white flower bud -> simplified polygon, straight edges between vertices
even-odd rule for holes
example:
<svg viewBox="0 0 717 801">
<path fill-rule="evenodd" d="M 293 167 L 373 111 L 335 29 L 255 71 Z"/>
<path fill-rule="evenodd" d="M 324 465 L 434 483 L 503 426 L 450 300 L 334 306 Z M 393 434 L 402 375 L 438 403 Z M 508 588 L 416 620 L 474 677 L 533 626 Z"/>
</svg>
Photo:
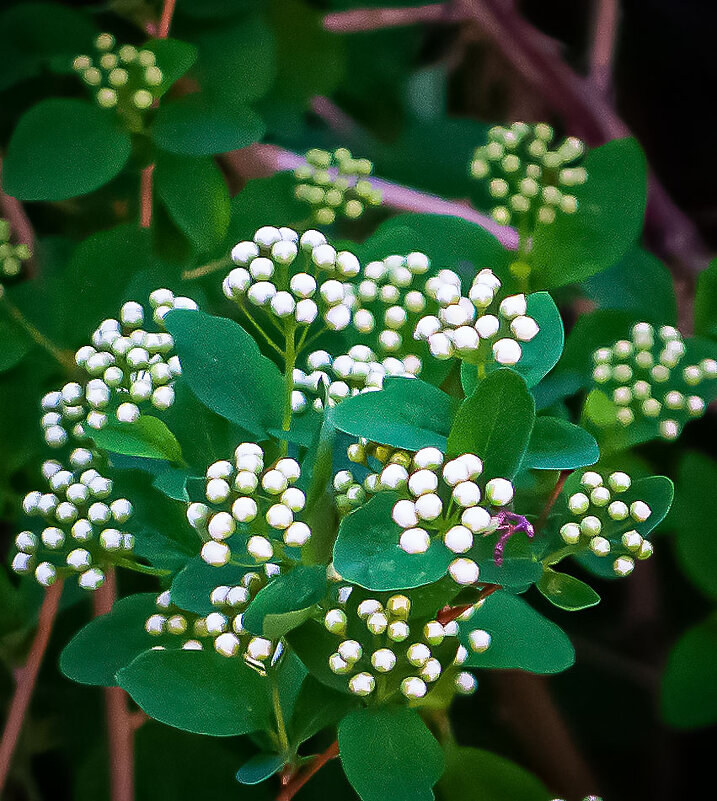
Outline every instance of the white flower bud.
<svg viewBox="0 0 717 801">
<path fill-rule="evenodd" d="M 480 533 L 487 530 L 491 524 L 491 517 L 487 510 L 478 506 L 474 506 L 464 510 L 461 516 L 461 524 L 474 533 Z"/>
<path fill-rule="evenodd" d="M 522 354 L 521 346 L 515 340 L 504 338 L 494 343 L 493 348 L 493 355 L 496 362 L 503 365 L 513 365 L 520 361 Z"/>
<path fill-rule="evenodd" d="M 526 316 L 518 316 L 512 320 L 510 325 L 511 331 L 517 340 L 528 342 L 532 340 L 539 332 L 539 327 L 533 318 Z"/>
<path fill-rule="evenodd" d="M 514 489 L 512 483 L 503 478 L 493 478 L 486 485 L 486 497 L 490 503 L 496 506 L 504 506 L 508 504 L 512 501 L 514 494 Z"/>
<path fill-rule="evenodd" d="M 349 681 L 349 689 L 354 694 L 363 697 L 367 696 L 373 692 L 375 688 L 375 679 L 371 674 L 364 672 L 354 675 Z"/>
<path fill-rule="evenodd" d="M 443 510 L 442 502 L 439 496 L 433 493 L 427 493 L 417 498 L 415 502 L 415 508 L 417 516 L 420 520 L 429 521 L 436 520 L 441 514 Z"/>
<path fill-rule="evenodd" d="M 580 526 L 574 523 L 567 523 L 560 528 L 560 535 L 564 542 L 569 545 L 577 544 L 580 538 L 581 532 Z"/>
<path fill-rule="evenodd" d="M 630 506 L 630 514 L 635 521 L 642 522 L 646 521 L 651 515 L 651 510 L 649 506 L 642 501 L 635 501 Z"/>
<path fill-rule="evenodd" d="M 583 493 L 574 493 L 568 500 L 568 509 L 574 514 L 583 514 L 588 510 L 590 503 L 588 496 Z"/>
<path fill-rule="evenodd" d="M 476 582 L 479 575 L 479 570 L 478 566 L 472 559 L 460 558 L 455 560 L 449 565 L 448 572 L 456 583 L 460 585 L 468 585 Z"/>
<path fill-rule="evenodd" d="M 623 577 L 629 575 L 634 569 L 634 561 L 631 557 L 625 556 L 621 556 L 616 559 L 613 564 L 613 571 L 619 576 Z"/>
<path fill-rule="evenodd" d="M 271 641 L 265 638 L 259 637 L 254 637 L 249 642 L 247 648 L 247 654 L 249 658 L 258 661 L 263 661 L 269 658 L 271 655 L 273 648 Z"/>
<path fill-rule="evenodd" d="M 267 538 L 257 535 L 251 536 L 247 544 L 247 551 L 252 557 L 258 561 L 265 561 L 272 558 L 274 552 L 272 544 Z"/>
<path fill-rule="evenodd" d="M 492 640 L 490 633 L 481 629 L 475 629 L 470 632 L 469 637 L 469 645 L 471 650 L 476 653 L 484 653 L 490 647 Z"/>
<path fill-rule="evenodd" d="M 589 536 L 593 536 L 599 534 L 602 529 L 602 524 L 599 518 L 593 515 L 589 515 L 584 517 L 580 523 L 580 529 L 582 533 Z"/>
<path fill-rule="evenodd" d="M 509 320 L 526 314 L 527 307 L 525 295 L 523 294 L 516 295 L 507 297 L 500 303 L 499 310 L 500 315 Z"/>
<path fill-rule="evenodd" d="M 57 576 L 56 569 L 50 562 L 42 562 L 35 568 L 35 578 L 39 584 L 46 587 L 50 586 L 55 583 Z"/>
<path fill-rule="evenodd" d="M 208 526 L 208 531 L 213 540 L 224 540 L 233 534 L 236 529 L 236 523 L 232 515 L 227 512 L 218 512 L 211 517 Z"/>
<path fill-rule="evenodd" d="M 392 512 L 392 518 L 396 524 L 403 528 L 410 528 L 416 526 L 418 522 L 418 517 L 416 513 L 416 508 L 413 502 L 409 500 L 399 500 L 394 506 Z"/>
<path fill-rule="evenodd" d="M 430 548 L 430 538 L 428 534 L 424 529 L 418 528 L 410 528 L 403 531 L 400 537 L 399 542 L 400 547 L 408 554 L 417 554 L 424 553 Z"/>
<path fill-rule="evenodd" d="M 401 682 L 400 689 L 403 695 L 410 700 L 420 699 L 425 696 L 427 689 L 425 682 L 420 677 L 407 677 Z"/>
<path fill-rule="evenodd" d="M 590 541 L 589 546 L 591 550 L 596 556 L 603 557 L 610 553 L 611 547 L 610 542 L 605 538 L 601 536 L 595 536 Z"/>
<path fill-rule="evenodd" d="M 464 481 L 455 485 L 452 492 L 453 499 L 460 507 L 471 507 L 477 505 L 481 497 L 481 493 L 478 485 L 471 481 Z"/>
<path fill-rule="evenodd" d="M 427 447 L 420 450 L 414 455 L 413 462 L 414 466 L 421 469 L 433 470 L 441 466 L 443 462 L 443 454 L 437 448 Z"/>
<path fill-rule="evenodd" d="M 443 538 L 446 547 L 451 551 L 458 554 L 467 552 L 473 545 L 473 535 L 470 529 L 462 525 L 457 525 L 446 531 Z"/>
</svg>

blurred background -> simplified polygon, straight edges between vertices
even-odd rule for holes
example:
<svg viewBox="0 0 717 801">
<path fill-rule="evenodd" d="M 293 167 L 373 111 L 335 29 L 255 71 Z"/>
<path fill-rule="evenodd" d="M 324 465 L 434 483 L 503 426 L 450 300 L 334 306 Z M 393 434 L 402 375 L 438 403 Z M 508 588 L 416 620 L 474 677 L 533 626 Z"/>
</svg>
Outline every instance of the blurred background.
<svg viewBox="0 0 717 801">
<path fill-rule="evenodd" d="M 693 283 L 717 245 L 716 152 L 708 110 L 717 88 L 717 66 L 713 55 L 717 10 L 704 0 L 467 0 L 427 6 L 398 2 L 387 17 L 376 0 L 321 2 L 242 0 L 179 0 L 172 34 L 198 43 L 208 57 L 207 75 L 227 94 L 266 62 L 265 41 L 275 40 L 271 68 L 255 106 L 267 124 L 266 141 L 299 153 L 313 146 L 345 146 L 375 162 L 377 176 L 431 194 L 488 205 L 468 175 L 466 166 L 490 125 L 518 120 L 549 121 L 561 133 L 583 136 L 592 145 L 632 132 L 644 148 L 653 174 L 645 242 L 666 263 L 673 277 L 683 333 L 690 334 Z M 560 619 L 576 645 L 577 665 L 552 679 L 483 672 L 478 693 L 453 708 L 456 736 L 461 743 L 488 748 L 524 764 L 570 801 L 597 791 L 608 801 L 672 801 L 699 793 L 714 796 L 711 758 L 717 746 L 715 726 L 679 731 L 661 720 L 659 701 L 661 678 L 669 652 L 683 632 L 712 614 L 717 596 L 694 575 L 674 534 L 698 525 L 706 540 L 717 538 L 714 453 L 717 421 L 713 412 L 688 426 L 678 445 L 652 444 L 639 449 L 637 457 L 676 481 L 678 503 L 656 538 L 655 554 L 627 582 L 600 582 L 601 605 Z M 46 658 L 4 799 L 100 801 L 107 797 L 102 690 L 73 685 L 56 668 L 58 651 L 92 614 L 85 597 L 66 591 L 61 615 Z M 137 798 L 265 798 L 268 790 L 239 788 L 232 778 L 243 744 L 231 740 L 209 741 L 150 723 L 137 733 Z M 21 497 L 31 487 L 44 450 L 37 423 L 36 402 L 53 380 L 53 367 L 38 355 L 0 371 L 0 538 L 3 560 L 10 550 Z M 96 193 L 59 204 L 31 204 L 29 213 L 50 272 L 59 275 L 79 240 L 136 216 L 135 177 L 120 177 Z M 42 97 L 79 91 L 71 76 L 43 68 L 22 74 L 22 49 L 43 35 L 41 16 L 27 43 L 0 20 L 0 153 L 23 111 Z M 23 661 L 41 594 L 31 583 L 20 585 L 3 569 L 0 573 L 0 706 L 4 709 L 13 689 L 13 672 Z M 127 41 L 142 41 L 142 26 L 157 15 L 157 5 L 139 0 L 112 0 L 102 3 L 64 2 Z M 335 764 L 299 793 L 298 799 L 323 798 L 340 772 Z M 233 191 L 264 168 L 244 153 L 228 176 Z M 717 702 L 717 638 L 715 634 L 714 683 L 694 687 L 713 707 Z M 37 315 L 45 315 L 52 298 L 35 288 Z M 569 320 L 589 307 L 566 297 Z M 164 248 L 169 263 L 182 257 Z M 257 29 L 247 34 L 247 14 Z M 346 784 L 340 797 L 353 797 Z"/>
</svg>

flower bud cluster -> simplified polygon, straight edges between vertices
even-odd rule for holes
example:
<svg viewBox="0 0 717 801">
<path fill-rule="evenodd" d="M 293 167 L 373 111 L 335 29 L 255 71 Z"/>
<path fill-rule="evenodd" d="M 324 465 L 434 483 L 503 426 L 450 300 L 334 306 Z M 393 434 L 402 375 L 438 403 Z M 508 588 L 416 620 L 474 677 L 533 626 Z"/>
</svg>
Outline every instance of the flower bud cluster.
<svg viewBox="0 0 717 801">
<path fill-rule="evenodd" d="M 292 394 L 292 408 L 294 413 L 302 413 L 311 406 L 318 411 L 323 410 L 325 401 L 332 406 L 344 399 L 363 392 L 379 390 L 383 387 L 384 378 L 389 376 L 406 377 L 415 377 L 415 373 L 410 371 L 420 365 L 420 361 L 409 356 L 404 358 L 388 357 L 381 361 L 367 345 L 354 345 L 348 352 L 334 358 L 327 351 L 315 351 L 309 354 L 306 359 L 307 371 L 295 369 L 293 373 L 294 387 Z"/>
<path fill-rule="evenodd" d="M 436 297 L 440 287 L 444 284 L 460 287 L 460 277 L 451 270 L 442 270 L 435 276 L 429 276 L 431 266 L 429 258 L 421 252 L 413 252 L 404 256 L 396 254 L 369 263 L 364 267 L 357 289 L 357 308 L 354 315 L 353 326 L 360 334 L 371 335 L 371 345 L 379 352 L 394 354 L 398 352 L 409 353 L 415 348 L 410 336 L 414 332 L 421 317 L 427 314 L 437 314 L 440 307 Z M 416 362 L 416 372 L 420 371 L 420 361 L 415 354 L 412 360 Z"/>
<path fill-rule="evenodd" d="M 428 315 L 421 318 L 415 328 L 414 337 L 426 341 L 432 355 L 439 359 L 448 359 L 456 355 L 470 363 L 481 364 L 492 359 L 500 365 L 512 366 L 519 362 L 522 356 L 522 343 L 531 341 L 539 333 L 539 327 L 535 320 L 527 314 L 527 301 L 524 294 L 503 297 L 497 308 L 492 308 L 502 281 L 489 269 L 483 269 L 476 275 L 467 298 L 461 295 L 460 282 L 443 282 L 436 285 L 435 296 L 440 308 L 437 315 Z"/>
<path fill-rule="evenodd" d="M 336 649 L 328 658 L 329 669 L 335 674 L 346 677 L 348 689 L 353 694 L 362 697 L 371 696 L 379 687 L 384 698 L 398 692 L 409 701 L 419 700 L 427 694 L 446 670 L 453 670 L 456 690 L 464 694 L 472 693 L 478 684 L 471 673 L 455 671 L 468 655 L 457 640 L 458 624 L 454 621 L 445 625 L 434 619 L 411 619 L 411 601 L 407 596 L 399 594 L 390 596 L 384 603 L 374 598 L 366 598 L 357 604 L 350 604 L 352 587 L 345 587 L 339 594 L 339 605 L 329 609 L 324 615 L 324 628 L 339 639 Z"/>
<path fill-rule="evenodd" d="M 242 538 L 241 546 L 257 563 L 266 563 L 275 557 L 280 558 L 284 546 L 301 547 L 311 538 L 311 528 L 299 518 L 306 501 L 304 492 L 294 486 L 301 475 L 300 465 L 292 458 L 282 458 L 265 470 L 263 450 L 258 444 L 245 442 L 236 447 L 233 463 L 227 460 L 215 462 L 206 471 L 205 497 L 208 503 L 194 502 L 187 507 L 187 518 L 191 526 L 197 530 L 205 541 L 201 551 L 202 558 L 210 565 L 219 566 L 227 564 L 232 558 L 232 549 L 227 541 L 235 534 Z"/>
<path fill-rule="evenodd" d="M 90 590 L 98 589 L 105 581 L 104 567 L 119 558 L 125 558 L 132 552 L 134 537 L 124 529 L 133 512 L 132 504 L 125 498 L 112 498 L 113 487 L 110 479 L 104 477 L 93 467 L 94 459 L 92 452 L 83 448 L 76 448 L 69 456 L 70 470 L 54 460 L 44 462 L 42 470 L 49 492 L 33 491 L 24 496 L 23 509 L 28 516 L 40 518 L 42 528 L 35 526 L 36 531 L 26 530 L 18 534 L 15 541 L 17 552 L 12 562 L 12 569 L 19 574 L 33 574 L 39 585 L 50 586 L 61 576 L 77 574 L 79 587 Z"/>
<path fill-rule="evenodd" d="M 648 504 L 634 497 L 634 491 L 630 492 L 632 481 L 625 472 L 612 472 L 606 478 L 595 470 L 584 471 L 580 479 L 580 490 L 566 495 L 567 508 L 574 519 L 560 527 L 560 537 L 567 545 L 588 550 L 596 556 L 613 559 L 613 570 L 617 576 L 627 576 L 633 571 L 636 559 L 643 560 L 649 558 L 653 552 L 652 544 L 633 527 L 650 519 L 652 511 Z"/>
<path fill-rule="evenodd" d="M 501 225 L 514 224 L 516 228 L 532 230 L 539 224 L 552 224 L 558 213 L 571 214 L 577 212 L 578 202 L 572 188 L 585 184 L 588 177 L 586 170 L 580 163 L 585 151 L 584 142 L 574 137 L 568 137 L 559 143 L 555 143 L 553 129 L 545 123 L 530 125 L 517 121 L 509 127 L 496 126 L 489 131 L 487 144 L 476 149 L 470 168 L 472 177 L 488 182 L 488 191 L 496 204 L 492 210 L 492 217 Z"/>
<path fill-rule="evenodd" d="M 703 415 L 706 405 L 696 388 L 707 381 L 714 381 L 717 377 L 717 360 L 707 358 L 696 364 L 685 365 L 686 347 L 680 332 L 672 326 L 662 326 L 656 330 L 650 323 L 642 322 L 633 326 L 630 339 L 617 341 L 612 347 L 599 348 L 593 354 L 594 367 L 593 380 L 611 399 L 616 407 L 616 420 L 619 425 L 627 427 L 640 420 L 654 421 L 661 437 L 667 440 L 677 439 L 686 421 Z"/>
<path fill-rule="evenodd" d="M 402 530 L 398 544 L 407 554 L 421 554 L 439 543 L 457 557 L 449 564 L 448 573 L 458 585 L 472 585 L 479 579 L 479 567 L 470 556 L 476 534 L 483 536 L 497 531 L 499 524 L 490 511 L 506 506 L 513 501 L 514 489 L 510 481 L 503 478 L 493 478 L 486 482 L 480 481 L 484 463 L 475 454 L 466 454 L 447 460 L 438 448 L 427 447 L 411 456 L 402 450 L 392 453 L 380 471 L 371 475 L 365 480 L 363 488 L 355 483 L 350 471 L 341 471 L 334 477 L 334 488 L 353 504 L 360 498 L 363 489 L 372 492 L 391 490 L 402 496 L 393 506 L 392 519 Z M 368 466 L 368 456 L 361 442 L 349 449 L 349 459 Z M 378 458 L 375 448 L 372 457 Z"/>
<path fill-rule="evenodd" d="M 173 381 L 181 372 L 179 360 L 173 353 L 174 342 L 171 336 L 161 329 L 163 316 L 172 309 L 197 309 L 197 304 L 187 297 L 176 297 L 168 289 L 157 289 L 150 296 L 154 321 L 160 329 L 157 333 L 144 330 L 145 312 L 140 303 L 128 302 L 123 305 L 118 319 L 106 319 L 92 334 L 91 345 L 82 346 L 76 353 L 76 363 L 87 377 L 81 381 L 67 383 L 59 390 L 46 394 L 41 401 L 42 414 L 41 423 L 47 445 L 58 448 L 64 446 L 71 436 L 82 441 L 89 433 L 88 429 L 99 430 L 106 425 L 111 416 L 123 423 L 135 423 L 143 409 L 165 410 L 174 403 Z"/>
<path fill-rule="evenodd" d="M 373 164 L 367 159 L 355 159 L 347 148 L 339 148 L 331 152 L 319 149 L 311 149 L 306 154 L 306 163 L 295 170 L 294 175 L 298 183 L 295 189 L 295 197 L 312 205 L 313 218 L 319 225 L 328 225 L 334 222 L 338 214 L 353 220 L 362 215 L 366 206 L 375 206 L 380 204 L 382 199 L 381 192 L 373 187 L 367 177 L 373 172 Z"/>
<path fill-rule="evenodd" d="M 159 88 L 164 78 L 163 73 L 157 65 L 154 52 L 127 44 L 117 47 L 114 35 L 102 32 L 95 40 L 95 52 L 93 56 L 85 55 L 76 55 L 72 65 L 75 72 L 80 75 L 84 83 L 94 91 L 97 104 L 103 108 L 117 108 L 122 111 L 132 110 L 134 112 L 148 110 L 159 95 Z"/>
<path fill-rule="evenodd" d="M 211 604 L 217 609 L 204 616 L 183 610 L 172 603 L 169 590 L 162 593 L 157 597 L 157 612 L 148 617 L 145 623 L 145 631 L 151 636 L 160 640 L 162 644 L 154 647 L 161 649 L 172 646 L 173 637 L 179 637 L 182 650 L 203 650 L 206 642 L 210 641 L 216 652 L 225 657 L 240 657 L 251 666 L 264 674 L 267 660 L 275 661 L 280 656 L 280 647 L 274 641 L 250 634 L 243 626 L 243 615 L 251 601 L 262 587 L 266 585 L 267 577 L 255 572 L 247 572 L 236 586 L 220 585 L 213 589 L 210 596 Z"/>
<path fill-rule="evenodd" d="M 318 317 L 330 330 L 339 331 L 349 327 L 356 302 L 354 288 L 350 281 L 360 273 L 360 264 L 355 255 L 347 251 L 337 251 L 318 230 L 309 230 L 300 235 L 292 229 L 264 226 L 256 231 L 253 240 L 240 242 L 233 248 L 231 256 L 237 267 L 226 276 L 222 286 L 225 296 L 241 306 L 246 298 L 251 305 L 264 309 L 282 333 L 296 325 L 309 327 Z"/>
<path fill-rule="evenodd" d="M 7 220 L 0 218 L 0 280 L 4 278 L 13 278 L 19 275 L 22 267 L 22 262 L 26 261 L 32 256 L 28 245 L 24 243 L 20 243 L 13 245 L 10 240 L 11 230 L 10 224 Z"/>
</svg>

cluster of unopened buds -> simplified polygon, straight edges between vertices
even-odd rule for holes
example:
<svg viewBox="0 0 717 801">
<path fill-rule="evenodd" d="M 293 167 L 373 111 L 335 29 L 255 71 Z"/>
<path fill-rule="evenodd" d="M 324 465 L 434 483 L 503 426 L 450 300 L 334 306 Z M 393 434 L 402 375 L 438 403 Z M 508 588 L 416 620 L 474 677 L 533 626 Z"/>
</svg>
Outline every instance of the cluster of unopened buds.
<svg viewBox="0 0 717 801">
<path fill-rule="evenodd" d="M 489 312 L 502 283 L 490 269 L 483 269 L 476 275 L 467 298 L 461 295 L 460 281 L 443 281 L 435 285 L 435 297 L 440 307 L 437 315 L 428 315 L 421 318 L 416 326 L 414 337 L 426 341 L 433 356 L 439 359 L 447 359 L 457 355 L 466 361 L 476 364 L 486 363 L 491 358 L 500 365 L 516 365 L 522 356 L 521 342 L 530 342 L 539 332 L 539 327 L 535 320 L 527 314 L 527 301 L 524 294 L 503 297 L 494 315 Z"/>
<path fill-rule="evenodd" d="M 420 368 L 420 361 L 409 356 L 403 358 L 389 357 L 380 360 L 367 345 L 354 345 L 348 352 L 334 358 L 327 351 L 315 351 L 309 354 L 306 359 L 307 371 L 295 369 L 293 373 L 294 387 L 291 400 L 293 413 L 300 413 L 311 407 L 318 411 L 323 410 L 325 402 L 332 406 L 344 399 L 363 392 L 374 391 L 382 388 L 385 378 L 391 376 L 412 378 L 416 376 L 412 370 Z"/>
<path fill-rule="evenodd" d="M 18 534 L 15 541 L 17 552 L 12 563 L 13 570 L 20 574 L 34 573 L 35 579 L 43 586 L 50 586 L 61 576 L 77 574 L 79 586 L 89 590 L 97 589 L 105 580 L 104 566 L 131 553 L 134 542 L 133 535 L 122 529 L 133 514 L 132 504 L 125 498 L 112 499 L 113 487 L 111 480 L 104 477 L 92 467 L 94 460 L 92 452 L 83 448 L 76 448 L 69 456 L 70 470 L 54 460 L 44 462 L 42 470 L 49 492 L 33 491 L 24 496 L 23 507 L 26 516 L 42 518 L 43 528 L 37 532 L 26 530 Z"/>
<path fill-rule="evenodd" d="M 686 346 L 679 331 L 671 326 L 653 327 L 650 323 L 642 322 L 633 326 L 630 340 L 620 340 L 610 347 L 600 348 L 593 353 L 593 380 L 611 399 L 617 408 L 616 415 L 617 423 L 626 427 L 641 419 L 653 420 L 658 426 L 660 436 L 667 440 L 676 440 L 687 420 L 703 415 L 706 405 L 704 399 L 696 393 L 696 388 L 707 381 L 714 381 L 717 377 L 717 360 L 706 358 L 696 364 L 684 365 Z"/>
<path fill-rule="evenodd" d="M 42 398 L 41 407 L 44 413 L 41 422 L 47 444 L 53 447 L 63 447 L 70 437 L 81 440 L 94 430 L 102 429 L 112 416 L 121 423 L 137 422 L 143 409 L 167 410 L 174 402 L 173 381 L 182 372 L 178 357 L 172 354 L 174 345 L 172 337 L 165 331 L 150 332 L 144 329 L 145 313 L 141 304 L 131 301 L 123 305 L 118 319 L 105 319 L 91 336 L 91 345 L 82 346 L 76 353 L 75 362 L 87 375 L 87 380 L 66 383 L 60 390 L 48 393 Z M 189 298 L 176 296 L 168 289 L 159 289 L 151 293 L 150 298 L 154 321 L 161 330 L 163 316 L 172 309 L 197 309 L 197 304 Z"/>
<path fill-rule="evenodd" d="M 223 280 L 223 290 L 226 297 L 242 306 L 245 297 L 251 305 L 264 309 L 283 334 L 295 326 L 309 326 L 319 317 L 327 328 L 334 331 L 343 330 L 350 324 L 356 301 L 351 280 L 360 273 L 360 264 L 355 255 L 347 251 L 336 251 L 321 232 L 312 229 L 300 235 L 292 229 L 266 226 L 257 230 L 252 241 L 239 242 L 233 249 L 231 255 L 233 262 L 238 265 Z"/>
<path fill-rule="evenodd" d="M 366 207 L 379 205 L 382 199 L 381 192 L 373 187 L 368 178 L 373 170 L 373 164 L 367 159 L 355 159 L 347 148 L 338 148 L 332 152 L 319 149 L 311 149 L 306 154 L 306 163 L 295 169 L 294 175 L 298 183 L 295 189 L 295 196 L 311 205 L 314 219 L 319 225 L 328 225 L 334 222 L 338 214 L 353 220 L 360 217 Z"/>
<path fill-rule="evenodd" d="M 473 585 L 479 578 L 479 566 L 467 555 L 473 547 L 475 535 L 485 536 L 501 529 L 501 535 L 521 530 L 532 537 L 532 529 L 519 528 L 502 508 L 493 515 L 489 509 L 504 507 L 512 502 L 515 490 L 509 480 L 502 478 L 491 478 L 481 490 L 478 481 L 483 471 L 483 462 L 475 454 L 465 454 L 447 460 L 438 448 L 426 447 L 413 454 L 380 446 L 367 450 L 366 444 L 359 442 L 349 447 L 348 456 L 354 462 L 369 466 L 369 458 L 378 460 L 383 465 L 380 472 L 370 474 L 361 486 L 356 483 L 350 471 L 341 471 L 334 477 L 334 488 L 339 494 L 339 508 L 360 504 L 368 493 L 389 490 L 404 496 L 393 506 L 392 519 L 401 529 L 398 546 L 408 554 L 424 554 L 434 542 L 441 542 L 446 549 L 458 557 L 449 564 L 448 573 L 458 585 Z M 502 547 L 495 555 L 499 561 L 502 555 Z M 505 541 L 502 536 L 499 545 Z"/>
<path fill-rule="evenodd" d="M 203 616 L 179 608 L 173 604 L 169 591 L 162 592 L 156 599 L 157 611 L 148 617 L 145 623 L 145 631 L 161 643 L 154 647 L 159 649 L 172 647 L 174 638 L 179 638 L 182 650 L 203 650 L 206 641 L 210 641 L 216 652 L 225 657 L 239 657 L 260 672 L 265 672 L 267 662 L 274 663 L 281 654 L 282 646 L 271 640 L 250 634 L 243 626 L 243 614 L 250 602 L 261 588 L 266 585 L 267 577 L 256 572 L 248 572 L 242 578 L 240 584 L 232 586 L 220 585 L 213 589 L 210 596 L 210 602 L 217 610 Z"/>
<path fill-rule="evenodd" d="M 627 495 L 633 482 L 625 472 L 612 472 L 604 479 L 600 473 L 592 470 L 584 472 L 580 480 L 581 490 L 567 496 L 567 509 L 577 519 L 563 525 L 560 529 L 560 537 L 569 546 L 585 545 L 596 556 L 613 558 L 613 570 L 617 576 L 627 576 L 634 570 L 635 558 L 642 560 L 649 558 L 653 552 L 652 544 L 635 529 L 633 525 L 644 523 L 650 518 L 652 511 L 648 504 L 639 499 L 631 500 Z"/>
<path fill-rule="evenodd" d="M 588 178 L 586 170 L 579 164 L 585 150 L 584 143 L 573 136 L 555 144 L 553 128 L 544 123 L 531 125 L 518 121 L 509 127 L 496 126 L 489 131 L 487 144 L 476 149 L 470 168 L 473 178 L 488 181 L 488 191 L 497 204 L 492 210 L 492 217 L 501 225 L 515 224 L 518 229 L 525 227 L 531 230 L 538 224 L 551 224 L 559 213 L 571 214 L 577 212 L 578 200 L 572 192 L 573 188 L 584 184 Z"/>
<path fill-rule="evenodd" d="M 162 72 L 156 64 L 155 53 L 148 49 L 140 49 L 128 43 L 117 48 L 114 36 L 108 33 L 101 33 L 95 40 L 96 53 L 92 56 L 86 55 L 77 55 L 73 61 L 73 69 L 94 92 L 96 101 L 101 108 L 133 109 L 141 111 L 150 108 L 157 96 L 164 77 Z"/>
<path fill-rule="evenodd" d="M 457 641 L 458 625 L 455 621 L 443 625 L 437 620 L 411 620 L 411 601 L 406 595 L 397 594 L 389 597 L 384 603 L 371 597 L 360 601 L 356 607 L 346 611 L 352 587 L 342 587 L 339 591 L 339 604 L 325 613 L 324 626 L 332 634 L 336 635 L 339 641 L 335 651 L 327 659 L 332 673 L 347 677 L 347 686 L 350 692 L 361 697 L 369 696 L 380 687 L 387 697 L 397 691 L 410 701 L 423 698 L 447 668 L 455 670 L 454 687 L 462 694 L 471 694 L 477 687 L 476 679 L 471 673 L 457 670 L 469 654 Z"/>
<path fill-rule="evenodd" d="M 27 244 L 23 243 L 14 244 L 10 241 L 11 235 L 11 227 L 7 220 L 0 218 L 0 279 L 5 278 L 13 278 L 19 275 L 23 262 L 31 258 L 31 253 Z"/>
<path fill-rule="evenodd" d="M 263 449 L 255 443 L 242 443 L 236 449 L 233 463 L 227 460 L 215 462 L 206 471 L 205 497 L 208 503 L 194 502 L 187 507 L 187 518 L 191 526 L 197 530 L 205 541 L 201 551 L 202 558 L 210 565 L 223 566 L 232 559 L 232 549 L 227 541 L 235 534 L 241 537 L 241 546 L 255 562 L 264 563 L 276 557 L 280 559 L 284 547 L 300 548 L 311 538 L 311 528 L 298 518 L 304 508 L 306 500 L 304 492 L 294 485 L 302 474 L 298 462 L 291 458 L 281 458 L 273 465 L 265 469 Z"/>
</svg>

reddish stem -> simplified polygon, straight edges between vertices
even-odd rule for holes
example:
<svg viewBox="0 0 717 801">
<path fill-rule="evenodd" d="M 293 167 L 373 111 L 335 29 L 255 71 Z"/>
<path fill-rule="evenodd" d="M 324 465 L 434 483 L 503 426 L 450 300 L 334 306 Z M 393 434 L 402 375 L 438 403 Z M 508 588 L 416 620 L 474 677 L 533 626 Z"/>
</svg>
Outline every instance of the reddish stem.
<svg viewBox="0 0 717 801">
<path fill-rule="evenodd" d="M 8 716 L 0 744 L 0 796 L 2 795 L 12 759 L 29 705 L 58 610 L 63 586 L 63 581 L 59 580 L 47 589 L 39 613 L 37 631 L 24 667 L 18 672 L 15 691 L 10 706 Z"/>
<path fill-rule="evenodd" d="M 153 180 L 154 164 L 148 164 L 142 171 L 140 185 L 140 227 L 145 228 L 149 228 L 152 220 L 153 202 Z"/>
<path fill-rule="evenodd" d="M 572 471 L 570 470 L 562 470 L 554 488 L 540 515 L 535 527 L 536 531 L 540 531 L 547 521 L 549 514 L 561 492 L 568 477 Z"/>
<path fill-rule="evenodd" d="M 445 607 L 438 613 L 437 618 L 438 622 L 444 625 L 455 620 L 465 612 L 469 610 L 489 596 L 501 588 L 501 585 L 495 584 L 486 584 L 481 590 L 478 597 L 474 603 L 451 607 L 449 606 Z"/>
<path fill-rule="evenodd" d="M 323 23 L 325 29 L 334 33 L 346 33 L 425 23 L 444 23 L 456 21 L 466 16 L 460 10 L 449 3 L 437 4 L 433 3 L 428 5 L 420 6 L 389 8 L 360 8 L 326 14 Z"/>
<path fill-rule="evenodd" d="M 31 253 L 31 259 L 26 264 L 27 274 L 33 274 L 36 239 L 32 225 L 21 202 L 3 191 L 0 180 L 0 216 L 4 216 L 9 222 L 16 241 L 27 245 Z M 0 157 L 0 179 L 2 175 L 2 161 Z"/>
<path fill-rule="evenodd" d="M 176 4 L 176 0 L 165 0 L 158 28 L 157 37 L 161 39 L 164 39 L 168 37 L 172 19 Z"/>
<path fill-rule="evenodd" d="M 611 87 L 613 62 L 614 62 L 618 26 L 619 6 L 618 0 L 597 0 L 595 11 L 592 45 L 590 56 L 590 69 L 589 76 L 596 90 L 604 96 L 609 96 Z"/>
<path fill-rule="evenodd" d="M 324 752 L 316 756 L 306 769 L 295 775 L 277 796 L 276 801 L 290 801 L 299 790 L 328 762 L 338 756 L 339 752 L 338 742 L 334 741 Z"/>
<path fill-rule="evenodd" d="M 139 724 L 135 714 L 128 709 L 126 695 L 120 687 L 109 687 L 104 690 L 110 760 L 111 792 L 112 801 L 134 801 L 134 733 Z M 114 570 L 109 567 L 106 571 L 106 581 L 93 595 L 94 612 L 96 617 L 109 613 L 117 597 L 116 580 Z"/>
</svg>

